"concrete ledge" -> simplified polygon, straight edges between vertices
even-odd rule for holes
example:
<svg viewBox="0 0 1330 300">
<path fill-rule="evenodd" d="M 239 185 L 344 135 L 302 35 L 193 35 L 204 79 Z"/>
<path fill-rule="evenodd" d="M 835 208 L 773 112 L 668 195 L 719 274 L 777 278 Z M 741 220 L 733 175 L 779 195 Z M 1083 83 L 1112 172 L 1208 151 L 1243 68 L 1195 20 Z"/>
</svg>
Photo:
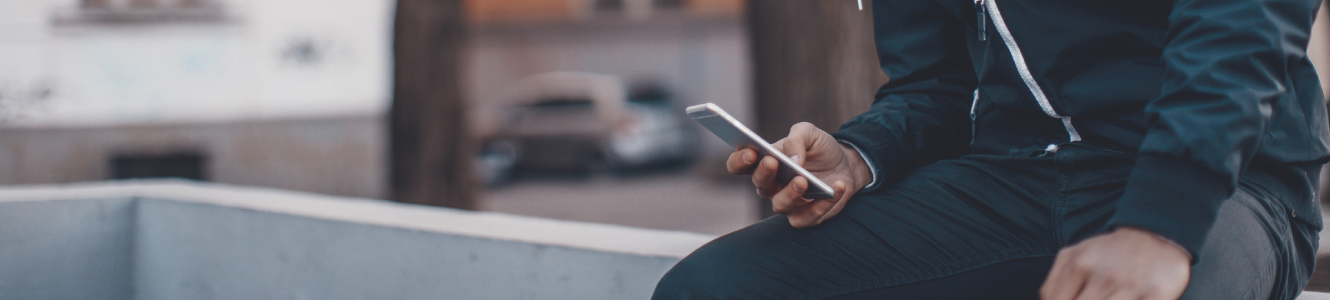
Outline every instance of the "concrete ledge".
<svg viewBox="0 0 1330 300">
<path fill-rule="evenodd" d="M 395 298 L 505 299 L 621 299 L 648 298 L 657 279 L 680 258 L 714 237 L 707 235 L 522 217 L 495 213 L 461 211 L 365 199 L 343 198 L 294 192 L 176 181 L 144 181 L 136 182 L 0 188 L 0 266 L 0 293 L 18 298 L 103 299 L 223 299 L 280 298 L 340 299 Z"/>
<path fill-rule="evenodd" d="M 332 196 L 275 189 L 235 186 L 177 180 L 144 180 L 136 181 L 14 187 L 0 188 L 0 202 L 123 198 L 144 198 L 183 201 L 309 217 L 498 239 L 574 247 L 605 251 L 681 258 L 716 236 L 686 232 L 655 230 L 606 224 L 578 222 L 520 216 L 498 213 L 456 210 L 369 199 Z"/>
</svg>

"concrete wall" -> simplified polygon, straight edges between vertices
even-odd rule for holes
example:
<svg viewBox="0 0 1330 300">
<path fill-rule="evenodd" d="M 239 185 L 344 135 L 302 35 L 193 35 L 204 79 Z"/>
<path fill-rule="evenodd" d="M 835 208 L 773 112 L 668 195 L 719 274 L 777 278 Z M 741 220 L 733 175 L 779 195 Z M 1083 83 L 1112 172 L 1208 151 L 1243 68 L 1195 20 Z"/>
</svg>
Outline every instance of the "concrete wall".
<svg viewBox="0 0 1330 300">
<path fill-rule="evenodd" d="M 6 299 L 130 299 L 134 288 L 132 278 L 134 266 L 131 257 L 135 240 L 133 226 L 135 208 L 134 201 L 124 198 L 81 198 L 77 200 L 49 201 L 0 201 L 0 267 L 0 294 Z"/>
<path fill-rule="evenodd" d="M 0 266 L 0 294 L 21 299 L 249 299 L 261 298 L 328 299 L 396 298 L 401 299 L 643 299 L 649 297 L 657 279 L 680 258 L 714 236 L 542 219 L 481 212 L 468 212 L 379 201 L 205 184 L 161 181 L 8 188 L 0 189 Z"/>
</svg>

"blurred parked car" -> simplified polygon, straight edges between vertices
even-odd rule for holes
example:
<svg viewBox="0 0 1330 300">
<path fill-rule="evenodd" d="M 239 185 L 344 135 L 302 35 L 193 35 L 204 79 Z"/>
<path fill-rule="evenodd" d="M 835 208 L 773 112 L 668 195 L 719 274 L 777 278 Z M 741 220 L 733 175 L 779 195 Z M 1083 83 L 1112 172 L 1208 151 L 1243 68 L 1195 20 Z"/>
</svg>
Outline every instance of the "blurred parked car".
<svg viewBox="0 0 1330 300">
<path fill-rule="evenodd" d="M 483 138 L 482 171 L 488 183 L 504 181 L 516 170 L 528 171 L 585 173 L 601 170 L 627 170 L 657 166 L 689 163 L 697 156 L 698 138 L 682 111 L 665 89 L 653 86 L 630 89 L 617 77 L 588 73 L 557 72 L 538 75 L 520 81 L 513 86 L 514 105 L 505 110 L 506 120 L 496 134 Z"/>
</svg>

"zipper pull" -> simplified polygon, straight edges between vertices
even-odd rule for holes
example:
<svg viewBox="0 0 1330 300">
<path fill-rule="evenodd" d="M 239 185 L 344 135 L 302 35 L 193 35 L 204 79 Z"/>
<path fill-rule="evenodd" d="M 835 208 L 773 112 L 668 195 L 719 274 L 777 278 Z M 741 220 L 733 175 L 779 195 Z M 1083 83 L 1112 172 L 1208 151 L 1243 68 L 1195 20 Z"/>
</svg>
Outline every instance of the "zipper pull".
<svg viewBox="0 0 1330 300">
<path fill-rule="evenodd" d="M 976 26 L 977 30 L 977 37 L 978 41 L 986 41 L 986 8 L 984 7 L 983 0 L 974 0 L 977 22 Z"/>
</svg>

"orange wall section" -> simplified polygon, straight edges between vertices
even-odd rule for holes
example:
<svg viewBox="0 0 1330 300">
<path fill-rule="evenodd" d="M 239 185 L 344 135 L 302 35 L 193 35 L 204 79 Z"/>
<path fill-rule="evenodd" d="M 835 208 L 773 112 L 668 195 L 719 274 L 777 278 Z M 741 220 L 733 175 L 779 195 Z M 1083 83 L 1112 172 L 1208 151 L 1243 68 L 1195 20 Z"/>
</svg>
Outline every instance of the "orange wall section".
<svg viewBox="0 0 1330 300">
<path fill-rule="evenodd" d="M 743 12 L 746 2 L 745 0 L 687 0 L 687 11 L 694 14 L 715 15 L 736 15 Z"/>
<path fill-rule="evenodd" d="M 475 22 L 504 21 L 547 20 L 563 20 L 572 19 L 577 6 L 585 4 L 578 0 L 466 0 L 466 8 L 469 20 Z"/>
</svg>

